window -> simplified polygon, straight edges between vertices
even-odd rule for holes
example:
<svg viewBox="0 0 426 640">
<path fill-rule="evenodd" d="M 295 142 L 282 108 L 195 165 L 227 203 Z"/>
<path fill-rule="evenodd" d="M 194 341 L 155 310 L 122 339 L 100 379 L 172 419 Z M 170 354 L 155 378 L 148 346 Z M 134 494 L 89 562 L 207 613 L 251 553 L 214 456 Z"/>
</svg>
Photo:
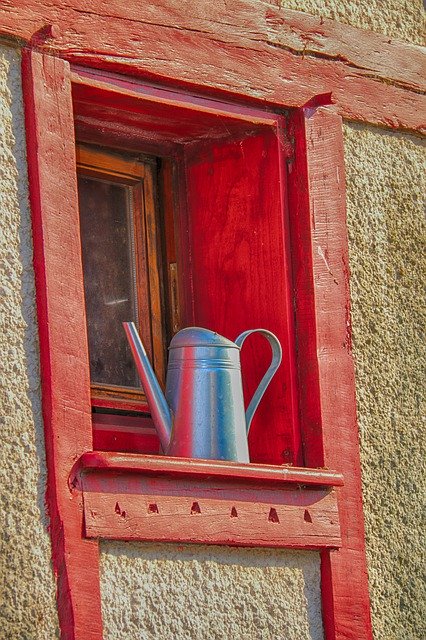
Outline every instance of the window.
<svg viewBox="0 0 426 640">
<path fill-rule="evenodd" d="M 170 305 L 169 286 L 163 286 L 168 272 L 174 274 L 176 270 L 175 263 L 166 264 L 166 234 L 169 248 L 173 246 L 173 225 L 169 224 L 167 230 L 159 212 L 158 169 L 156 159 L 111 151 L 94 146 L 78 145 L 77 159 L 80 223 L 89 350 L 92 400 L 95 407 L 100 399 L 113 408 L 124 407 L 126 401 L 145 403 L 145 399 L 122 326 L 123 321 L 135 321 L 160 382 L 165 380 L 166 344 L 171 324 L 168 320 Z M 178 317 L 176 296 L 173 296 L 175 325 Z"/>
<path fill-rule="evenodd" d="M 125 88 L 118 76 L 100 77 L 94 72 L 80 69 L 73 75 L 73 101 L 76 137 L 80 142 L 77 158 L 79 174 L 82 244 L 89 340 L 95 445 L 97 449 L 146 453 L 159 452 L 148 408 L 140 389 L 120 325 L 125 313 L 137 318 L 142 339 L 150 349 L 158 377 L 164 382 L 167 348 L 173 333 L 182 326 L 203 326 L 234 340 L 245 329 L 264 327 L 276 333 L 283 347 L 283 362 L 256 413 L 250 431 L 250 457 L 253 462 L 277 464 L 302 462 L 298 409 L 290 259 L 288 243 L 287 186 L 283 140 L 284 116 L 263 111 L 128 82 Z M 270 359 L 269 346 L 254 335 L 242 352 L 243 383 L 247 402 L 253 394 Z M 94 216 L 110 215 L 120 201 L 122 209 L 122 228 L 108 252 L 100 248 L 100 239 L 114 231 L 106 225 L 98 233 Z M 119 412 L 126 412 L 125 420 L 119 421 Z M 104 319 L 100 328 L 99 308 Z M 133 428 L 140 434 L 135 442 Z M 104 278 L 109 268 L 108 287 Z M 111 266 L 113 255 L 119 264 Z M 97 207 L 91 198 L 103 204 Z"/>
</svg>

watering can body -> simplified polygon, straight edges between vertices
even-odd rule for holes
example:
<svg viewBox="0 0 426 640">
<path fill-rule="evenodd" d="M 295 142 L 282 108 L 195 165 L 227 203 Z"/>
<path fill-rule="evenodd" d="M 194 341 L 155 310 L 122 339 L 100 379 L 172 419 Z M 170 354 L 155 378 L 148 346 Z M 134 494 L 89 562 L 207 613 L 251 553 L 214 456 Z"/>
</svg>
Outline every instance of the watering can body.
<svg viewBox="0 0 426 640">
<path fill-rule="evenodd" d="M 248 433 L 253 415 L 265 390 L 281 361 L 281 349 L 278 339 L 271 333 L 263 329 L 244 332 L 234 343 L 216 333 L 203 328 L 191 327 L 181 330 L 170 343 L 165 398 L 162 392 L 133 323 L 125 323 L 125 329 L 164 453 L 171 456 L 249 462 Z M 270 366 L 245 412 L 240 362 L 240 350 L 245 338 L 253 332 L 261 332 L 271 344 L 273 358 Z"/>
</svg>

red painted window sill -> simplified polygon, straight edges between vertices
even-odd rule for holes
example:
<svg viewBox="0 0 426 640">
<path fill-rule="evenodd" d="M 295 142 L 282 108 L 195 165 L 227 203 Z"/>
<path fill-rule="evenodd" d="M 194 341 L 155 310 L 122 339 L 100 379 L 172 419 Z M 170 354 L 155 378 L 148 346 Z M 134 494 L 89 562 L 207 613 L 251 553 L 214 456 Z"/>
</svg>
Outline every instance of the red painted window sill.
<svg viewBox="0 0 426 640">
<path fill-rule="evenodd" d="M 79 459 L 71 476 L 71 485 L 83 491 L 85 534 L 87 538 L 174 542 L 190 542 L 247 546 L 283 547 L 311 549 L 336 548 L 341 545 L 336 493 L 335 488 L 344 484 L 341 475 L 329 470 L 288 467 L 258 464 L 243 464 L 224 461 L 197 460 L 159 456 L 105 452 L 87 452 Z"/>
</svg>

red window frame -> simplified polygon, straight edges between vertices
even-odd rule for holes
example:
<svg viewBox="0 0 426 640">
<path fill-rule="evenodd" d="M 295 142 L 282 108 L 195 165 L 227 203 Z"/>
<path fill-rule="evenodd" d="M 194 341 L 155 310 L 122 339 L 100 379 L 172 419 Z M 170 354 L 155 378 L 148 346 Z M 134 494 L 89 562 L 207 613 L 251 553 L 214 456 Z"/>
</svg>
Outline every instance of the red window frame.
<svg viewBox="0 0 426 640">
<path fill-rule="evenodd" d="M 343 149 L 340 117 L 331 111 L 311 104 L 309 108 L 294 109 L 289 118 L 290 135 L 294 140 L 287 157 L 289 198 L 289 242 L 291 246 L 298 353 L 297 368 L 301 432 L 307 466 L 317 469 L 317 483 L 327 485 L 319 469 L 331 468 L 343 474 L 345 483 L 337 492 L 342 541 L 338 552 L 325 547 L 321 551 L 321 573 L 324 626 L 327 640 L 371 638 L 362 510 L 353 364 L 350 347 L 350 327 Z M 58 604 L 62 638 L 100 640 L 102 633 L 97 540 L 84 536 L 84 496 L 78 483 L 78 467 L 119 465 L 105 456 L 87 460 L 92 448 L 89 369 L 88 365 L 81 264 L 75 261 L 68 270 L 66 278 L 57 278 L 63 270 L 62 246 L 79 255 L 78 217 L 75 172 L 74 126 L 70 71 L 67 62 L 26 49 L 23 56 L 23 73 L 31 204 L 33 219 L 34 251 L 43 389 L 43 401 L 48 469 L 48 496 L 54 565 L 58 580 Z M 287 481 L 300 492 L 301 475 Z"/>
</svg>

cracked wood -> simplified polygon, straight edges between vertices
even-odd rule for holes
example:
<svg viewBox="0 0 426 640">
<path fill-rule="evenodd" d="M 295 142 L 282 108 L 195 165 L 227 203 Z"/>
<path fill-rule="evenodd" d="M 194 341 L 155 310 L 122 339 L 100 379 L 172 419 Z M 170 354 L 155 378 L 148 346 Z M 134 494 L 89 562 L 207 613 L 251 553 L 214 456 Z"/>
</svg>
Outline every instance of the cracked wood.
<svg viewBox="0 0 426 640">
<path fill-rule="evenodd" d="M 101 604 L 99 589 L 99 552 L 97 543 L 82 538 L 83 508 L 81 494 L 68 488 L 69 469 L 81 454 L 92 449 L 92 437 L 89 368 L 84 309 L 84 296 L 81 263 L 72 257 L 80 255 L 74 137 L 69 66 L 66 62 L 25 50 L 22 65 L 28 157 L 28 169 L 34 243 L 34 262 L 39 330 L 44 430 L 48 473 L 46 499 L 49 515 L 53 567 L 57 580 L 57 601 L 62 640 L 99 640 L 102 636 Z"/>
<path fill-rule="evenodd" d="M 336 492 L 327 488 L 302 488 L 295 484 L 284 487 L 277 484 L 270 485 L 241 477 L 236 481 L 232 478 L 197 477 L 197 473 L 185 478 L 147 473 L 142 469 L 135 473 L 115 473 L 110 469 L 99 468 L 82 474 L 81 482 L 83 488 L 86 537 L 127 540 L 222 544 L 312 549 L 336 548 L 340 546 L 340 534 Z"/>
<path fill-rule="evenodd" d="M 387 37 L 295 11 L 277 8 L 274 3 L 257 0 L 239 0 L 229 9 L 223 4 L 197 2 L 189 13 L 185 4 L 174 1 L 153 4 L 137 3 L 129 14 L 128 5 L 121 0 L 105 3 L 94 0 L 85 4 L 83 10 L 78 0 L 50 3 L 33 0 L 4 0 L 0 9 L 0 34 L 18 38 L 75 62 L 163 81 L 167 79 L 181 85 L 241 95 L 278 106 L 301 107 L 315 95 L 331 92 L 341 115 L 350 119 L 417 131 L 424 131 L 424 51 L 421 47 L 391 40 Z"/>
<path fill-rule="evenodd" d="M 343 146 L 341 118 L 326 108 L 321 107 L 315 111 L 306 109 L 292 115 L 288 131 L 296 140 L 295 155 L 289 171 L 290 223 L 294 262 L 294 285 L 297 292 L 295 311 L 299 359 L 299 384 L 302 437 L 305 448 L 305 462 L 310 467 L 330 467 L 343 474 L 345 482 L 338 493 L 342 545 L 338 553 L 323 551 L 321 559 L 321 583 L 324 630 L 327 640 L 372 640 L 362 504 L 362 493 L 355 395 L 355 382 L 350 337 L 350 305 Z"/>
</svg>

